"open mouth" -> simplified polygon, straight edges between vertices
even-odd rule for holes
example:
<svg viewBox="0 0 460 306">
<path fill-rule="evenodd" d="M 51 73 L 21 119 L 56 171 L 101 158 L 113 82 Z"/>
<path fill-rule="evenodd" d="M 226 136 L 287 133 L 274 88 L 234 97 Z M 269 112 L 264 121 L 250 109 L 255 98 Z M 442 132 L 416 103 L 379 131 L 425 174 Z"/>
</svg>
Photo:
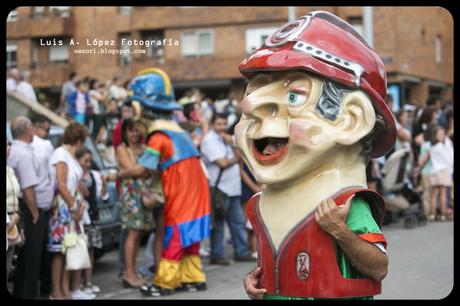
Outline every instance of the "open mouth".
<svg viewBox="0 0 460 306">
<path fill-rule="evenodd" d="M 252 150 L 253 154 L 257 161 L 263 164 L 271 164 L 276 163 L 281 160 L 287 151 L 287 145 L 290 138 L 283 138 L 265 137 L 267 138 L 255 139 L 252 140 Z"/>
</svg>

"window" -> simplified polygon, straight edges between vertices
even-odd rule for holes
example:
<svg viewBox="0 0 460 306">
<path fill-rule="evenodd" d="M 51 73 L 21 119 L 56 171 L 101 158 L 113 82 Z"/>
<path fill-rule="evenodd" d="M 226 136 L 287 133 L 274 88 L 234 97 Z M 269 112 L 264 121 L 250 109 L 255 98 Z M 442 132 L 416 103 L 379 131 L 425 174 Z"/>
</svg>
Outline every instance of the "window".
<svg viewBox="0 0 460 306">
<path fill-rule="evenodd" d="M 66 44 L 61 46 L 50 46 L 49 51 L 49 58 L 50 62 L 68 62 L 69 56 L 69 48 Z"/>
<path fill-rule="evenodd" d="M 441 37 L 438 33 L 435 38 L 435 62 L 437 63 L 441 63 Z"/>
<path fill-rule="evenodd" d="M 262 28 L 250 29 L 246 30 L 246 53 L 252 53 L 263 45 L 268 37 L 278 29 L 275 27 L 270 27 L 268 28 Z"/>
<path fill-rule="evenodd" d="M 348 23 L 353 26 L 354 29 L 360 34 L 364 37 L 363 26 L 363 18 L 360 16 L 356 16 L 352 17 L 348 17 Z"/>
<path fill-rule="evenodd" d="M 69 17 L 70 15 L 70 7 L 68 6 L 50 6 L 48 11 L 56 16 L 65 17 Z"/>
<path fill-rule="evenodd" d="M 162 31 L 148 31 L 142 33 L 142 40 L 145 41 L 149 41 L 150 45 L 147 49 L 147 56 L 152 57 L 162 57 L 164 53 L 164 44 L 163 46 L 164 32 Z"/>
<path fill-rule="evenodd" d="M 214 44 L 214 32 L 211 30 L 198 30 L 191 32 L 184 32 L 182 35 L 182 54 L 185 56 L 191 56 L 208 55 L 213 54 Z"/>
<path fill-rule="evenodd" d="M 33 8 L 32 17 L 35 18 L 42 18 L 44 15 L 45 11 L 45 7 L 43 6 L 34 6 Z"/>
<path fill-rule="evenodd" d="M 7 67 L 8 69 L 17 67 L 17 44 L 15 43 L 8 43 L 6 48 L 7 54 Z"/>
<path fill-rule="evenodd" d="M 122 15 L 130 15 L 133 7 L 131 6 L 120 6 L 119 9 L 119 13 Z"/>
<path fill-rule="evenodd" d="M 7 22 L 12 22 L 17 21 L 18 15 L 16 10 L 12 10 L 8 15 L 7 18 Z"/>
<path fill-rule="evenodd" d="M 132 60 L 131 51 L 131 46 L 126 42 L 131 40 L 131 36 L 128 34 L 121 34 L 119 35 L 120 49 L 124 51 L 120 54 L 120 64 L 121 66 L 125 66 L 130 64 Z M 124 38 L 125 39 L 126 44 L 121 44 Z"/>
<path fill-rule="evenodd" d="M 38 63 L 38 49 L 36 45 L 35 44 L 32 48 L 32 52 L 31 65 L 32 68 L 35 68 Z"/>
</svg>

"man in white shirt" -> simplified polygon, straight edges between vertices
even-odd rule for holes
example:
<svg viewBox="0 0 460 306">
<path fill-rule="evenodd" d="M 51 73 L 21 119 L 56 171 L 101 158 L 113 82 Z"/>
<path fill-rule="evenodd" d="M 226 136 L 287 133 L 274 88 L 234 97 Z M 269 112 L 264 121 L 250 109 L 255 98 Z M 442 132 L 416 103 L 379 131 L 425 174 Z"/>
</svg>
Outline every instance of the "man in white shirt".
<svg viewBox="0 0 460 306">
<path fill-rule="evenodd" d="M 16 91 L 18 83 L 20 82 L 20 74 L 18 69 L 16 68 L 12 68 L 9 72 L 7 80 L 7 93 L 11 93 Z"/>
<path fill-rule="evenodd" d="M 109 88 L 109 99 L 113 98 L 113 99 L 117 100 L 117 104 L 120 108 L 124 100 L 127 96 L 127 92 L 125 88 L 123 86 L 123 81 L 120 77 L 116 76 L 113 79 L 112 85 Z"/>
<path fill-rule="evenodd" d="M 240 198 L 242 192 L 240 170 L 239 162 L 241 158 L 234 145 L 233 136 L 226 134 L 227 126 L 227 115 L 215 114 L 211 120 L 211 128 L 204 138 L 201 144 L 201 153 L 209 174 L 209 180 L 210 186 L 215 187 L 217 179 L 222 168 L 222 173 L 217 187 L 225 194 L 224 199 L 224 203 L 225 219 L 229 227 L 235 256 L 234 261 L 256 261 L 250 254 L 247 242 L 247 234 L 245 228 L 244 216 L 241 205 Z M 225 258 L 224 247 L 224 221 L 218 218 L 214 218 L 214 223 L 211 230 L 211 247 L 210 264 L 217 264 L 228 265 L 229 261 Z"/>
<path fill-rule="evenodd" d="M 51 126 L 49 119 L 41 115 L 37 115 L 32 118 L 32 122 L 34 126 L 35 131 L 31 145 L 33 149 L 35 155 L 40 165 L 40 168 L 44 171 L 49 175 L 49 160 L 54 150 L 54 148 L 50 140 L 46 139 L 48 138 Z"/>
<path fill-rule="evenodd" d="M 21 80 L 17 86 L 16 88 L 16 92 L 24 97 L 29 100 L 34 102 L 38 102 L 35 92 L 33 87 L 28 81 L 30 75 L 30 71 L 23 71 L 21 75 Z"/>
<path fill-rule="evenodd" d="M 54 186 L 54 176 L 51 176 L 49 170 L 49 161 L 54 149 L 54 148 L 50 140 L 47 140 L 51 126 L 49 119 L 41 115 L 37 115 L 32 118 L 32 120 L 35 130 L 31 145 L 35 156 L 39 164 L 40 170 L 48 176 L 51 182 L 52 186 Z M 42 250 L 41 259 L 41 266 L 39 280 L 40 278 L 40 295 L 45 296 L 49 295 L 51 288 L 51 256 L 47 250 L 45 245 Z M 49 232 L 47 228 L 45 232 Z"/>
</svg>

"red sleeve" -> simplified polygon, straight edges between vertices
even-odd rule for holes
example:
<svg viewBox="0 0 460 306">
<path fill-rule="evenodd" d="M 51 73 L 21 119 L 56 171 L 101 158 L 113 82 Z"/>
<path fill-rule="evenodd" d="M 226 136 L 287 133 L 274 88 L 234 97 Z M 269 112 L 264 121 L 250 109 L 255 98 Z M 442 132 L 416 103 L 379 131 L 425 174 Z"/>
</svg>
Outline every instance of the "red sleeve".
<svg viewBox="0 0 460 306">
<path fill-rule="evenodd" d="M 370 243 L 383 243 L 385 250 L 387 247 L 387 242 L 383 234 L 379 233 L 368 233 L 364 234 L 359 234 L 358 237 Z"/>
<path fill-rule="evenodd" d="M 147 146 L 156 151 L 160 153 L 160 162 L 162 162 L 170 157 L 174 154 L 174 149 L 173 144 L 170 138 L 164 134 L 160 132 L 156 132 L 158 133 L 155 133 L 150 137 L 148 141 Z"/>
<path fill-rule="evenodd" d="M 115 128 L 113 132 L 112 139 L 112 144 L 115 150 L 120 145 L 122 141 L 121 136 L 121 128 L 123 120 L 120 120 Z"/>
</svg>

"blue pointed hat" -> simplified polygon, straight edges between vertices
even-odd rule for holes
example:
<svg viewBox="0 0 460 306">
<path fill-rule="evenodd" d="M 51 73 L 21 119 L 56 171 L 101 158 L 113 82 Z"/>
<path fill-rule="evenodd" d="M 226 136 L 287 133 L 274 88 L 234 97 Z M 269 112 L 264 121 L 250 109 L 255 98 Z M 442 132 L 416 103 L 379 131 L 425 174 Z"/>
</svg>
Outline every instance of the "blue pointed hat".
<svg viewBox="0 0 460 306">
<path fill-rule="evenodd" d="M 140 71 L 136 77 L 132 81 L 130 85 L 131 97 L 132 100 L 137 101 L 144 107 L 159 111 L 171 111 L 181 109 L 183 108 L 175 99 L 173 87 L 167 74 L 159 68 L 149 68 Z"/>
</svg>

